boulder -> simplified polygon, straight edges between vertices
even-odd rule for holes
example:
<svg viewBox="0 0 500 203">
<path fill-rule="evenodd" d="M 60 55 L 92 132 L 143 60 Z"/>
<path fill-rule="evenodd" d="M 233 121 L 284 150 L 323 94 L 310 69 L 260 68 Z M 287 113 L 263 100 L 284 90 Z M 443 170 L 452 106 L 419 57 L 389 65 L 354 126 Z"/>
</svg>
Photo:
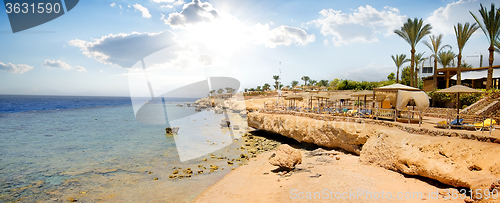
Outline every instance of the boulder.
<svg viewBox="0 0 500 203">
<path fill-rule="evenodd" d="M 294 148 L 286 144 L 284 144 L 279 147 L 278 148 L 275 154 L 275 156 L 270 159 L 269 163 L 275 166 L 279 166 L 281 168 L 288 170 L 295 168 L 295 165 L 300 164 L 302 161 L 300 150 Z"/>
</svg>

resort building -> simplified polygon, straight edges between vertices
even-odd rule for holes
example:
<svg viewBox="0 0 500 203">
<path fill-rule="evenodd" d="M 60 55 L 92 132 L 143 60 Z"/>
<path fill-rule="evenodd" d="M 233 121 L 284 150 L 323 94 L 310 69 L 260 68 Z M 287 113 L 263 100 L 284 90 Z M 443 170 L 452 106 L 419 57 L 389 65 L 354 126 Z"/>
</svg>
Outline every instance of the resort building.
<svg viewBox="0 0 500 203">
<path fill-rule="evenodd" d="M 488 67 L 472 68 L 467 68 L 461 67 L 461 75 L 462 85 L 472 87 L 470 88 L 482 89 L 486 88 L 486 84 Z M 445 68 L 437 68 L 437 83 L 438 81 L 437 89 L 444 89 L 456 85 L 457 73 L 457 67 L 449 67 Z M 424 67 L 422 71 L 423 81 L 424 82 L 423 87 L 424 91 L 428 92 L 433 90 L 433 67 Z M 493 68 L 493 88 L 499 89 L 500 71 L 500 65 L 494 65 Z"/>
</svg>

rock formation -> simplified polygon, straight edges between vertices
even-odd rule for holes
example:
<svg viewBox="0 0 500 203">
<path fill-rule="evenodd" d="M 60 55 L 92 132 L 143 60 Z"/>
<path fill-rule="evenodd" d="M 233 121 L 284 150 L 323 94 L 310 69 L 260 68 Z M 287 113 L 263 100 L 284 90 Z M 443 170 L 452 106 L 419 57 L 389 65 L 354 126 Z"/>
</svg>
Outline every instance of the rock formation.
<svg viewBox="0 0 500 203">
<path fill-rule="evenodd" d="M 286 144 L 282 144 L 284 145 L 279 146 L 274 156 L 269 161 L 269 163 L 275 166 L 279 166 L 281 168 L 288 170 L 293 169 L 296 165 L 301 163 L 302 161 L 300 150 L 294 148 Z"/>
<path fill-rule="evenodd" d="M 412 134 L 402 130 L 373 124 L 363 124 L 352 122 L 328 121 L 317 120 L 306 117 L 260 113 L 253 112 L 248 114 L 248 123 L 250 127 L 277 133 L 301 142 L 311 143 L 328 148 L 340 148 L 359 155 L 362 163 L 376 165 L 405 174 L 416 175 L 433 179 L 452 186 L 470 188 L 475 192 L 478 188 L 482 191 L 490 189 L 492 184 L 500 180 L 500 147 L 499 143 L 484 142 L 454 137 Z M 272 164 L 277 163 L 273 160 Z"/>
</svg>

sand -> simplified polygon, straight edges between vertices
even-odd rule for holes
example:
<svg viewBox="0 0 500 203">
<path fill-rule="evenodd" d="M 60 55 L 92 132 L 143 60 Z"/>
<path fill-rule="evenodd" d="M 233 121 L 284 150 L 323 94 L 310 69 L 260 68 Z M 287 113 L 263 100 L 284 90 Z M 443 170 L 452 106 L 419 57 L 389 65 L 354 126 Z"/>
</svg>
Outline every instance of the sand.
<svg viewBox="0 0 500 203">
<path fill-rule="evenodd" d="M 431 180 L 424 181 L 411 177 L 406 177 L 402 174 L 374 166 L 364 165 L 359 162 L 359 157 L 354 155 L 341 153 L 334 156 L 320 156 L 306 157 L 307 150 L 301 149 L 303 160 L 297 167 L 307 171 L 295 172 L 288 178 L 278 176 L 274 171 L 277 167 L 268 163 L 268 158 L 273 152 L 267 152 L 259 155 L 245 165 L 238 168 L 227 175 L 221 180 L 198 196 L 193 202 L 318 202 L 334 201 L 349 202 L 463 202 L 464 195 L 458 196 L 450 200 L 445 199 L 450 188 L 441 185 Z M 309 177 L 321 173 L 320 177 Z"/>
</svg>

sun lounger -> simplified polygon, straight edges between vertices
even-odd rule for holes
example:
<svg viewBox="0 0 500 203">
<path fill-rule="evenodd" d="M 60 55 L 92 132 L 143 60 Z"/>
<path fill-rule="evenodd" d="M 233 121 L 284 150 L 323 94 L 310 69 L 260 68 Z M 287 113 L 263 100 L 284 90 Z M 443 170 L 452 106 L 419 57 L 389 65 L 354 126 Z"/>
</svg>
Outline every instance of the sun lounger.
<svg viewBox="0 0 500 203">
<path fill-rule="evenodd" d="M 497 124 L 495 120 L 489 119 L 487 119 L 482 122 L 471 124 L 465 124 L 464 126 L 468 129 L 474 130 L 474 129 L 478 131 L 486 130 L 490 130 L 491 128 L 492 132 L 495 128 L 495 126 L 493 125 Z"/>
<path fill-rule="evenodd" d="M 458 120 L 456 119 L 454 120 L 449 123 L 446 121 L 442 121 L 437 123 L 437 127 L 444 128 L 460 128 L 464 127 L 463 120 L 464 119 L 460 119 Z"/>
</svg>

